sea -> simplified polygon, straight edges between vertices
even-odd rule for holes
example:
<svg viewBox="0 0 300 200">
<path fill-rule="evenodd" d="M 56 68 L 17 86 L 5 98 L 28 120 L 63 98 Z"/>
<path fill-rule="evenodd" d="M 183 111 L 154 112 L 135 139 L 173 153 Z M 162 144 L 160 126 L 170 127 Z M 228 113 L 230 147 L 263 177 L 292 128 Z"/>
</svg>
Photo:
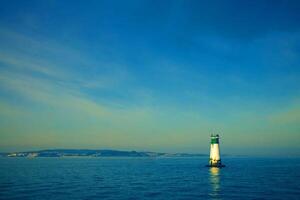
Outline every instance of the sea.
<svg viewBox="0 0 300 200">
<path fill-rule="evenodd" d="M 67 158 L 2 158 L 0 160 L 0 199 L 38 199 L 45 200 L 49 199 L 68 200 L 84 199 L 88 200 L 99 199 L 120 200 L 151 199 L 164 199 L 168 200 L 179 199 L 213 199 L 217 200 L 234 199 L 300 199 L 300 158 L 230 157 L 223 157 L 224 169 L 204 167 L 208 161 L 206 157 L 183 157 L 179 158 L 173 157 L 168 158 L 164 157 L 152 158 L 147 157 L 137 158 L 120 157 L 102 158 L 89 158 L 85 157 Z"/>
</svg>

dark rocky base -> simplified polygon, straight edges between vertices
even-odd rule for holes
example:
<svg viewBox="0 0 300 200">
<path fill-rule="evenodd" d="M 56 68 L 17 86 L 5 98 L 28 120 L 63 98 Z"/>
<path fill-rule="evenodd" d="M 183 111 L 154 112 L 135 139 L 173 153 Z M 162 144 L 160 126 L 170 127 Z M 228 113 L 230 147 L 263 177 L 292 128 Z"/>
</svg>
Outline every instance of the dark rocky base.
<svg viewBox="0 0 300 200">
<path fill-rule="evenodd" d="M 214 164 L 210 165 L 206 165 L 206 167 L 211 167 L 222 168 L 226 166 L 227 165 L 219 164 Z"/>
</svg>

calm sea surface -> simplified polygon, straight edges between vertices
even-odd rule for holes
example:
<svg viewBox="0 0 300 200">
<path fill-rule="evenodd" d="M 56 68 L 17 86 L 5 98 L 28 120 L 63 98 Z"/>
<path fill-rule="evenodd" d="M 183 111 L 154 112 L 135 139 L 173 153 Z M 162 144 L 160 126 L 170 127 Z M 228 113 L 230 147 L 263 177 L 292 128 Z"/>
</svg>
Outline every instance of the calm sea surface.
<svg viewBox="0 0 300 200">
<path fill-rule="evenodd" d="M 221 169 L 203 167 L 207 162 L 207 158 L 36 158 L 32 159 L 24 158 L 0 158 L 0 199 L 59 199 L 63 200 L 84 199 L 300 199 L 300 158 L 242 158 L 224 157 L 223 161 L 227 166 Z"/>
</svg>

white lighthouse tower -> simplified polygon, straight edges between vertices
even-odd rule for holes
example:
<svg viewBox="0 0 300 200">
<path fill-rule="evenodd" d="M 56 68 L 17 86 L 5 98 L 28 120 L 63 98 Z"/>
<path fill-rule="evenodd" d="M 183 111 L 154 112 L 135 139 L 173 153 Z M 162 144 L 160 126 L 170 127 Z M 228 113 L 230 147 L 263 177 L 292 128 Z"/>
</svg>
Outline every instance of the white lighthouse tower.
<svg viewBox="0 0 300 200">
<path fill-rule="evenodd" d="M 211 137 L 210 152 L 209 167 L 225 167 L 225 165 L 222 165 L 221 160 L 220 153 L 219 140 L 219 136 L 217 133 L 216 135 L 212 134 Z"/>
</svg>

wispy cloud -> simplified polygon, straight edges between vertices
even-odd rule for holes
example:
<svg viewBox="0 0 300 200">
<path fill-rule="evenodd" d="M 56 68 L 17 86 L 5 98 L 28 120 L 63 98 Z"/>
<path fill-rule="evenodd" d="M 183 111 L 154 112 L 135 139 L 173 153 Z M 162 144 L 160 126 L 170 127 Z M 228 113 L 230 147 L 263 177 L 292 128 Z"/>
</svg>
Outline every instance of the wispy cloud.
<svg viewBox="0 0 300 200">
<path fill-rule="evenodd" d="M 0 48 L 0 62 L 2 71 L 7 71 L 29 77 L 41 77 L 64 84 L 82 91 L 86 88 L 89 89 L 109 89 L 113 92 L 121 92 L 113 89 L 117 87 L 126 87 L 126 82 L 132 78 L 126 67 L 112 61 L 108 61 L 96 60 L 86 55 L 81 50 L 72 48 L 44 38 L 36 39 L 37 37 L 32 38 L 10 30 L 4 29 L 0 29 L 0 41 L 4 43 Z"/>
<path fill-rule="evenodd" d="M 42 78 L 30 77 L 18 74 L 9 73 L 5 73 L 1 72 L 0 80 L 2 87 L 35 103 L 36 104 L 42 104 L 48 106 L 53 106 L 61 108 L 67 108 L 74 109 L 94 115 L 101 115 L 105 109 L 100 106 L 86 97 L 79 91 L 66 87 L 58 81 L 43 80 Z"/>
<path fill-rule="evenodd" d="M 59 78 L 62 79 L 67 77 L 68 75 L 61 69 L 57 69 L 53 66 L 49 66 L 49 64 L 44 63 L 40 60 L 37 59 L 31 60 L 27 58 L 22 58 L 22 56 L 14 55 L 14 56 L 6 54 L 1 52 L 0 55 L 0 62 L 9 67 L 9 68 L 13 68 L 27 72 L 36 73 L 40 73 L 40 74 L 55 78 Z"/>
</svg>

